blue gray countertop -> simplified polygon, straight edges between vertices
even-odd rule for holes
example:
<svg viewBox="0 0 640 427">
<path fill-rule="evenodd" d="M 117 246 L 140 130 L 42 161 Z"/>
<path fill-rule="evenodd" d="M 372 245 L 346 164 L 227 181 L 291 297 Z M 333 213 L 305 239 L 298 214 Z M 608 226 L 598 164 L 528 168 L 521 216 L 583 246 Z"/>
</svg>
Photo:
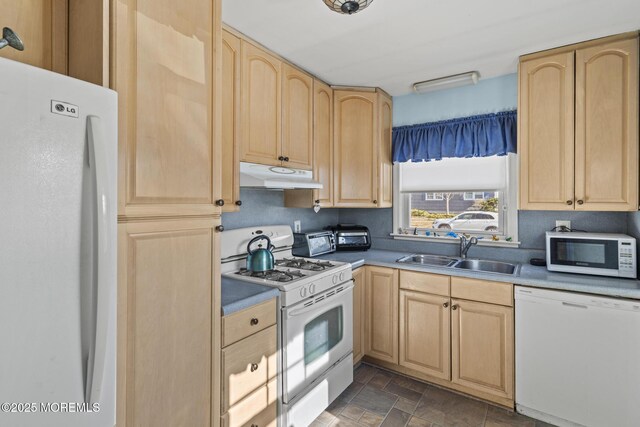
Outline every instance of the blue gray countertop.
<svg viewBox="0 0 640 427">
<path fill-rule="evenodd" d="M 534 287 L 593 294 L 634 299 L 640 299 L 640 281 L 636 280 L 599 276 L 585 275 L 551 272 L 544 267 L 538 267 L 523 263 L 518 275 L 513 275 L 468 271 L 450 268 L 395 263 L 396 260 L 412 253 L 378 250 L 372 250 L 366 251 L 338 252 L 320 256 L 321 259 L 348 262 L 355 268 L 365 265 L 371 265 L 457 276 L 505 282 Z"/>
<path fill-rule="evenodd" d="M 221 303 L 223 316 L 242 310 L 279 296 L 279 290 L 268 286 L 237 280 L 223 276 L 222 279 L 222 299 Z"/>
<path fill-rule="evenodd" d="M 636 280 L 597 276 L 550 272 L 544 267 L 538 267 L 523 263 L 518 275 L 509 275 L 468 271 L 450 268 L 395 263 L 396 260 L 411 253 L 372 249 L 368 251 L 338 252 L 320 256 L 319 259 L 347 262 L 351 263 L 354 269 L 366 265 L 381 266 L 416 271 L 505 282 L 534 287 L 593 294 L 634 299 L 640 300 L 640 281 Z M 223 316 L 251 307 L 279 295 L 279 291 L 275 288 L 223 277 L 222 282 L 222 312 Z"/>
</svg>

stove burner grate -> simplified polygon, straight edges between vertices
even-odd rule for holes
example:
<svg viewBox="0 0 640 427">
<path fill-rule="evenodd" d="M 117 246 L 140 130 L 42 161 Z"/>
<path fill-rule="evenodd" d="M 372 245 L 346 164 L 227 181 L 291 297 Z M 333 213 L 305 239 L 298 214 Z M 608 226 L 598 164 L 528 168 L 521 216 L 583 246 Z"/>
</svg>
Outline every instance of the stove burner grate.
<svg viewBox="0 0 640 427">
<path fill-rule="evenodd" d="M 300 258 L 284 258 L 276 261 L 277 266 L 297 268 L 299 269 L 313 271 L 321 271 L 334 266 L 333 264 L 327 261 L 312 261 Z"/>
<path fill-rule="evenodd" d="M 270 270 L 262 272 L 253 272 L 244 268 L 243 268 L 235 273 L 241 276 L 259 278 L 271 281 L 282 282 L 288 282 L 300 278 L 304 277 L 304 274 L 302 272 L 294 270 L 283 271 L 279 270 Z"/>
</svg>

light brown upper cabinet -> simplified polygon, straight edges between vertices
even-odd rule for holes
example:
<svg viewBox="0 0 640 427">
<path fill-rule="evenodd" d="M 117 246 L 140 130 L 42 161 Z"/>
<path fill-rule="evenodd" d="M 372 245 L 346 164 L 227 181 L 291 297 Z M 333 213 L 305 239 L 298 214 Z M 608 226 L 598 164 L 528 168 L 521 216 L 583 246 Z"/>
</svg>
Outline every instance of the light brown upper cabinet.
<svg viewBox="0 0 640 427">
<path fill-rule="evenodd" d="M 204 215 L 220 213 L 220 149 L 219 138 L 220 90 L 219 65 L 221 32 L 214 0 L 191 0 L 179 2 L 164 0 L 149 2 L 130 0 L 118 0 L 113 13 L 112 34 L 114 38 L 112 87 L 118 92 L 119 106 L 119 215 L 153 217 L 177 215 Z"/>
<path fill-rule="evenodd" d="M 223 212 L 233 212 L 238 210 L 241 204 L 240 197 L 239 174 L 239 154 L 240 96 L 240 56 L 241 42 L 239 38 L 223 29 L 222 36 L 222 131 L 222 159 L 221 164 L 222 174 L 221 191 L 224 202 Z"/>
<path fill-rule="evenodd" d="M 377 159 L 378 163 L 377 168 L 378 181 L 377 188 L 377 207 L 392 207 L 393 199 L 393 190 L 392 183 L 393 175 L 392 152 L 392 98 L 382 91 L 378 90 L 378 95 L 379 127 L 378 154 Z"/>
<path fill-rule="evenodd" d="M 584 43 L 521 57 L 519 73 L 519 102 L 520 208 L 534 210 L 634 211 L 638 209 L 638 34 L 632 33 Z"/>
<path fill-rule="evenodd" d="M 376 106 L 377 96 L 376 92 L 367 92 L 344 90 L 334 90 L 334 206 L 341 207 L 377 207 L 377 181 L 376 177 L 377 155 L 376 145 L 377 137 L 376 131 L 378 118 Z"/>
<path fill-rule="evenodd" d="M 25 45 L 25 51 L 19 51 L 9 47 L 0 50 L 0 57 L 6 58 L 64 74 L 67 73 L 68 4 L 68 0 L 0 0 L 0 10 L 2 14 L 0 20 L 0 28 L 9 27 L 17 33 Z"/>
<path fill-rule="evenodd" d="M 314 82 L 312 77 L 283 62 L 282 67 L 282 126 L 283 124 L 281 154 L 284 160 L 284 166 L 309 170 L 313 168 L 313 144 L 314 134 L 313 130 L 314 110 Z"/>
<path fill-rule="evenodd" d="M 327 85 L 316 79 L 314 82 L 314 166 L 313 171 L 314 179 L 323 184 L 323 189 L 313 190 L 313 203 L 318 204 L 322 207 L 333 207 L 334 200 L 333 195 L 333 122 L 333 90 Z"/>
<path fill-rule="evenodd" d="M 261 49 L 242 39 L 241 46 L 242 57 L 241 62 L 242 73 L 241 80 L 241 108 L 240 161 L 271 165 L 282 165 L 278 157 L 282 157 L 281 123 L 282 113 L 281 94 L 281 76 L 282 64 L 280 60 Z"/>
<path fill-rule="evenodd" d="M 576 50 L 576 149 L 575 153 L 576 175 L 575 189 L 577 202 L 576 210 L 638 210 L 638 36 L 630 39 L 616 41 Z"/>
<path fill-rule="evenodd" d="M 365 355 L 390 363 L 398 364 L 398 301 L 399 293 L 398 270 L 387 268 L 366 266 L 365 291 Z"/>
</svg>

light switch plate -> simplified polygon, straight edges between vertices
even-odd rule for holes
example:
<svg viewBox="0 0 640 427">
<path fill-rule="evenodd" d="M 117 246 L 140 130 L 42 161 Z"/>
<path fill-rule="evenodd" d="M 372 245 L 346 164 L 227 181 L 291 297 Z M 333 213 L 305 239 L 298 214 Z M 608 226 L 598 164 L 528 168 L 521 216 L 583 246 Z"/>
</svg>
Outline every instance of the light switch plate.
<svg viewBox="0 0 640 427">
<path fill-rule="evenodd" d="M 299 220 L 295 220 L 294 223 L 294 232 L 296 233 L 300 233 L 301 231 L 301 221 Z"/>
<path fill-rule="evenodd" d="M 569 229 L 571 228 L 571 221 L 567 220 L 556 220 L 555 224 L 557 228 L 563 227 L 563 226 Z"/>
</svg>

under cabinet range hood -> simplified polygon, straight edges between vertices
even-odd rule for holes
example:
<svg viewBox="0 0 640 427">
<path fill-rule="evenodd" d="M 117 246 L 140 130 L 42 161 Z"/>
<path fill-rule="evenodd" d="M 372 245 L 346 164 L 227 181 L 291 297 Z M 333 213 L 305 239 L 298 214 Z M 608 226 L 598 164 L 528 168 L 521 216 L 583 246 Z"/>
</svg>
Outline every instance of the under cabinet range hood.
<svg viewBox="0 0 640 427">
<path fill-rule="evenodd" d="M 323 184 L 313 180 L 313 175 L 312 171 L 296 169 L 280 166 L 270 166 L 244 162 L 240 162 L 240 187 L 266 188 L 273 189 L 323 189 Z"/>
</svg>

